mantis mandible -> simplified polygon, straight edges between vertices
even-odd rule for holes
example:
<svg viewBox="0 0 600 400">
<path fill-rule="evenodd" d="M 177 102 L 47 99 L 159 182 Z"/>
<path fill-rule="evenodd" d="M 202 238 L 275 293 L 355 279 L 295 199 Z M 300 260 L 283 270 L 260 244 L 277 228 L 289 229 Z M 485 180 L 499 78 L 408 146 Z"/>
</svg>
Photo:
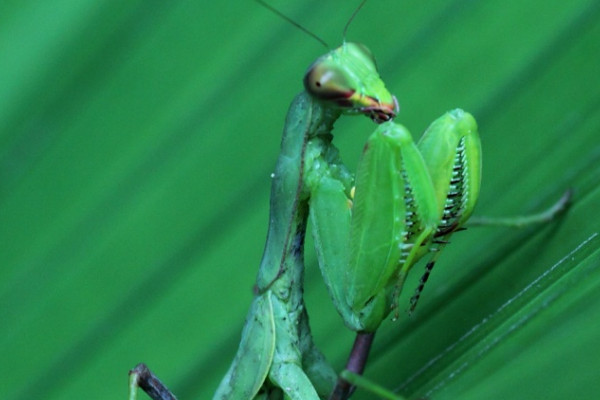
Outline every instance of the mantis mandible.
<svg viewBox="0 0 600 400">
<path fill-rule="evenodd" d="M 416 262 L 429 255 L 425 273 L 411 301 L 410 310 L 414 309 L 428 276 L 443 247 L 454 232 L 462 229 L 472 213 L 478 197 L 481 177 L 481 149 L 476 122 L 470 114 L 459 109 L 448 112 L 433 122 L 416 144 L 405 127 L 392 121 L 398 111 L 398 101 L 386 88 L 377 71 L 372 54 L 364 45 L 345 41 L 341 46 L 318 58 L 309 68 L 304 78 L 304 90 L 293 101 L 287 115 L 280 152 L 272 178 L 268 235 L 255 286 L 255 295 L 246 320 L 237 354 L 214 396 L 215 400 L 238 400 L 286 398 L 297 400 L 343 399 L 350 395 L 350 386 L 342 378 L 336 386 L 337 375 L 313 342 L 303 298 L 303 247 L 307 224 L 310 219 L 321 272 L 335 306 L 348 328 L 357 332 L 357 339 L 366 338 L 369 343 L 380 324 L 392 312 L 398 315 L 398 298 L 407 275 Z M 346 168 L 332 142 L 333 125 L 340 115 L 362 115 L 370 117 L 379 126 L 367 140 L 355 176 Z M 500 220 L 503 225 L 548 221 L 564 209 L 569 199 L 567 193 L 556 205 L 544 212 L 533 216 Z M 134 398 L 138 376 L 134 373 L 130 398 Z M 360 374 L 364 364 L 352 372 Z"/>
</svg>

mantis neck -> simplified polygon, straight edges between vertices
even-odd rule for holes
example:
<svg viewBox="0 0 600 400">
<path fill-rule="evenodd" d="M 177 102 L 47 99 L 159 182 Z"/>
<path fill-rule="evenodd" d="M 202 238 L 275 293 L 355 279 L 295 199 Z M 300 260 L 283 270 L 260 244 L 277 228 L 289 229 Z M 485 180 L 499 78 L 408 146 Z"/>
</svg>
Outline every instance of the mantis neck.
<svg viewBox="0 0 600 400">
<path fill-rule="evenodd" d="M 308 194 L 304 189 L 304 159 L 307 142 L 313 137 L 322 136 L 328 138 L 323 143 L 330 143 L 331 137 L 330 132 L 335 121 L 340 115 L 339 111 L 324 107 L 305 92 L 301 92 L 293 101 L 287 116 L 281 145 L 281 149 L 272 178 L 269 225 L 267 239 L 256 284 L 258 294 L 270 289 L 280 298 L 296 297 L 301 296 L 303 273 L 303 248 L 308 210 Z M 292 293 L 294 288 L 299 288 L 299 293 Z"/>
</svg>

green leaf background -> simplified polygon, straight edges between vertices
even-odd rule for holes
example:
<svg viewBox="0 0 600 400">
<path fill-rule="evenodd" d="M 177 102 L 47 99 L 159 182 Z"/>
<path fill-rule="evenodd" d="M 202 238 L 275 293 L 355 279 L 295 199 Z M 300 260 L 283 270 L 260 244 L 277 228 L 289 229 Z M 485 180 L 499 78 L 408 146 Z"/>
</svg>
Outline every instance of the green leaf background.
<svg viewBox="0 0 600 400">
<path fill-rule="evenodd" d="M 135 1 L 27 0 L 0 3 L 0 397 L 4 399 L 124 399 L 127 395 L 127 371 L 143 360 L 183 399 L 209 399 L 235 353 L 266 236 L 270 174 L 276 159 L 284 117 L 292 97 L 302 89 L 302 75 L 309 64 L 324 51 L 320 44 L 251 1 Z M 366 43 L 376 56 L 381 74 L 402 105 L 398 119 L 417 135 L 436 117 L 452 107 L 466 108 L 478 118 L 484 154 L 484 176 L 477 214 L 498 215 L 526 213 L 550 205 L 568 186 L 575 189 L 573 205 L 563 219 L 547 226 L 520 230 L 480 228 L 458 233 L 434 270 L 416 313 L 385 324 L 378 333 L 366 376 L 407 396 L 440 399 L 595 399 L 600 388 L 600 1 L 458 0 L 370 0 L 351 23 L 346 39 Z M 352 341 L 327 296 L 311 251 L 307 251 L 306 298 L 316 341 L 337 369 L 343 366 Z M 341 40 L 343 28 L 357 1 L 270 1 L 273 5 L 336 46 Z M 363 117 L 345 117 L 335 126 L 336 141 L 349 165 L 354 165 L 373 123 Z M 402 297 L 406 305 L 422 268 L 417 266 Z"/>
</svg>

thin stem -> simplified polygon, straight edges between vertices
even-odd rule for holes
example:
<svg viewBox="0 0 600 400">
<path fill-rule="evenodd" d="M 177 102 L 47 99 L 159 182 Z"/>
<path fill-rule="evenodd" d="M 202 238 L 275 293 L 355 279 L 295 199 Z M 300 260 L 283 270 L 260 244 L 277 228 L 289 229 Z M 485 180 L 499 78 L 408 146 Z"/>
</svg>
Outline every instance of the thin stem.
<svg viewBox="0 0 600 400">
<path fill-rule="evenodd" d="M 364 371 L 370 350 L 374 338 L 375 332 L 370 333 L 362 332 L 358 332 L 345 369 L 356 375 L 361 375 Z M 342 376 L 340 376 L 332 393 L 329 400 L 344 400 L 348 399 L 355 389 L 354 385 L 347 380 Z"/>
<path fill-rule="evenodd" d="M 162 382 L 155 376 L 145 364 L 141 363 L 129 372 L 130 378 L 130 400 L 136 400 L 137 387 L 140 387 L 145 392 L 154 400 L 177 400 L 176 398 Z"/>
</svg>

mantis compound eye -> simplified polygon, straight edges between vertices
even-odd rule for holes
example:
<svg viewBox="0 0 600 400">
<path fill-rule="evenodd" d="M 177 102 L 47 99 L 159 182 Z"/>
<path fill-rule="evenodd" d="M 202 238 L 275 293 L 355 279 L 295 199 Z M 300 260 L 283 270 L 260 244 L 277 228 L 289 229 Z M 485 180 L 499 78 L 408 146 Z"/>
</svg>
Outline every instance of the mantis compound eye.
<svg viewBox="0 0 600 400">
<path fill-rule="evenodd" d="M 351 106 L 348 99 L 354 94 L 355 90 L 351 89 L 350 85 L 343 72 L 329 65 L 325 65 L 317 62 L 309 69 L 304 78 L 305 89 L 313 96 L 321 100 L 332 101 L 341 106 Z"/>
</svg>

